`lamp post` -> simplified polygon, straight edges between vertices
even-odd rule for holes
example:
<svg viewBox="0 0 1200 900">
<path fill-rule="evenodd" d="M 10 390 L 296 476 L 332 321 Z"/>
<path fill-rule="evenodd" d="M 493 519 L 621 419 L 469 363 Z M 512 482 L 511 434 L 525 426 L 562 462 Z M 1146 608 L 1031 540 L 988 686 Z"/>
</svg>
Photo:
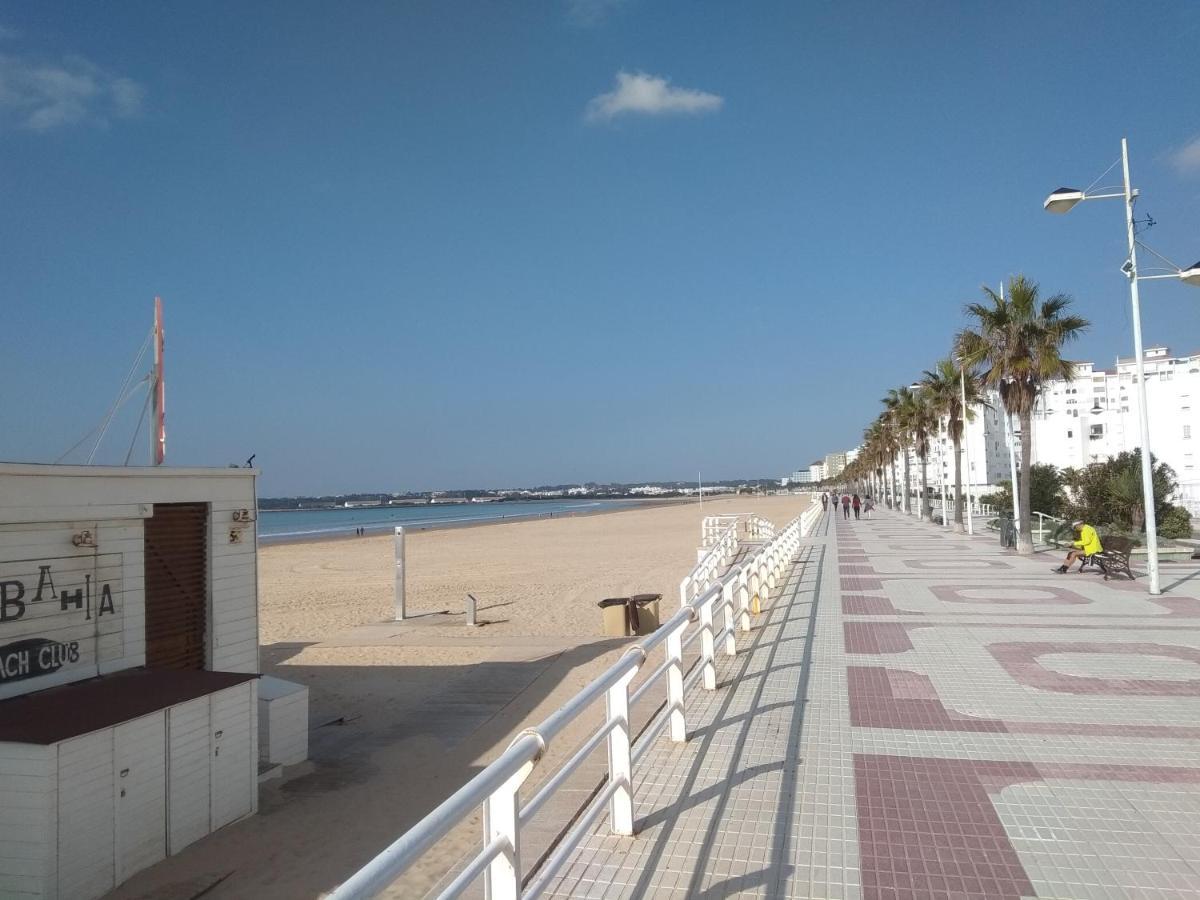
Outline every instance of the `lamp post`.
<svg viewBox="0 0 1200 900">
<path fill-rule="evenodd" d="M 1122 138 L 1123 190 L 1119 193 L 1089 194 L 1085 191 L 1062 187 L 1051 193 L 1044 202 L 1045 211 L 1061 214 L 1067 212 L 1083 200 L 1121 198 L 1125 200 L 1125 216 L 1129 255 L 1121 270 L 1130 282 L 1136 377 L 1138 383 L 1142 478 L 1149 576 L 1149 594 L 1154 595 L 1161 594 L 1154 501 L 1146 386 L 1144 370 L 1138 281 L 1162 278 L 1175 278 L 1186 284 L 1200 287 L 1200 261 L 1186 270 L 1178 270 L 1173 274 L 1142 276 L 1137 273 L 1137 243 L 1134 216 L 1134 204 L 1139 192 L 1131 186 L 1127 138 Z"/>
<path fill-rule="evenodd" d="M 960 387 L 963 445 L 962 449 L 966 464 L 960 468 L 966 476 L 964 483 L 965 489 L 965 500 L 967 519 L 967 534 L 973 536 L 973 514 L 972 510 L 970 446 L 968 412 L 965 385 L 965 366 L 960 358 L 959 362 L 960 374 Z"/>
</svg>

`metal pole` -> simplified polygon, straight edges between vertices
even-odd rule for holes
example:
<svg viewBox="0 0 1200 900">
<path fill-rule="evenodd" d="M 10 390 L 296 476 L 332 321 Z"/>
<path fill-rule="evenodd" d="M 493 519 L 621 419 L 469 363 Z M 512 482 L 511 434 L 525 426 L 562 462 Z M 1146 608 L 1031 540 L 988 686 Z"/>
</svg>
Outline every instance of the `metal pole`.
<svg viewBox="0 0 1200 900">
<path fill-rule="evenodd" d="M 1142 475 L 1145 516 L 1147 559 L 1149 574 L 1149 594 L 1154 595 L 1160 594 L 1158 555 L 1153 487 L 1146 385 L 1144 370 L 1136 253 L 1136 244 L 1134 220 L 1134 198 L 1131 186 L 1127 139 L 1122 137 L 1122 156 L 1127 230 L 1129 249 L 1129 271 L 1134 337 L 1136 376 L 1138 383 Z"/>
<path fill-rule="evenodd" d="M 949 434 L 948 418 L 939 445 L 939 459 L 942 494 L 942 508 L 941 513 L 943 521 L 942 523 L 944 528 L 949 528 L 948 504 L 947 483 L 945 459 L 946 455 L 946 440 Z"/>
<path fill-rule="evenodd" d="M 1014 518 L 1014 530 L 1019 533 L 1021 513 L 1017 474 L 1016 452 L 1015 450 L 1016 434 L 1011 414 L 1006 410 L 1005 414 L 1007 430 L 1009 439 L 1010 471 L 1011 476 Z M 1022 440 L 1026 439 L 1023 434 Z"/>
<path fill-rule="evenodd" d="M 406 619 L 405 602 L 405 535 L 404 528 L 397 526 L 395 530 L 394 545 L 395 567 L 395 584 L 394 617 L 397 622 Z"/>
<path fill-rule="evenodd" d="M 964 467 L 966 477 L 964 482 L 967 519 L 967 533 L 973 536 L 973 520 L 971 490 L 970 457 L 970 449 L 965 382 L 965 367 L 959 359 L 960 370 L 961 412 L 963 424 L 963 452 L 966 463 Z"/>
</svg>

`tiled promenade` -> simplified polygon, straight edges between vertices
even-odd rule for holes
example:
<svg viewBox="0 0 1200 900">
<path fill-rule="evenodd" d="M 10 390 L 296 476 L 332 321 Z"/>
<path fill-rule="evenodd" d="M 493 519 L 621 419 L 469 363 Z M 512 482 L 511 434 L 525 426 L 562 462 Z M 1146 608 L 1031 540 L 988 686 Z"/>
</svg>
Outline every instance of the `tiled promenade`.
<svg viewBox="0 0 1200 900">
<path fill-rule="evenodd" d="M 734 659 L 721 659 L 718 690 L 689 701 L 689 743 L 676 745 L 661 738 L 636 768 L 638 837 L 612 838 L 603 826 L 585 840 L 552 893 L 558 897 L 722 898 L 735 896 L 917 900 L 928 898 L 1200 898 L 1200 575 L 1194 566 L 1164 568 L 1164 586 L 1197 574 L 1152 601 L 1142 582 L 1104 582 L 1098 574 L 1055 576 L 1046 553 L 1029 560 L 1001 551 L 994 536 L 967 538 L 886 510 L 869 522 L 826 518 L 803 549 L 788 579 Z"/>
</svg>

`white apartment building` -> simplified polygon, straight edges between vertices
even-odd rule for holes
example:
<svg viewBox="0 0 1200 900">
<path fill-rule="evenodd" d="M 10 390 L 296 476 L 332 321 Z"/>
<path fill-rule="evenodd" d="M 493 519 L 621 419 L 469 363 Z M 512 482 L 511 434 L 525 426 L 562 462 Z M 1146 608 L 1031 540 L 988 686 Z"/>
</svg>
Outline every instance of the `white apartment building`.
<svg viewBox="0 0 1200 900">
<path fill-rule="evenodd" d="M 1077 362 L 1073 380 L 1055 383 L 1042 394 L 1033 417 L 1032 449 L 1034 461 L 1054 464 L 1060 468 L 1085 466 L 1140 447 L 1140 408 L 1134 358 L 1118 358 L 1114 368 L 1096 369 L 1091 362 Z M 1200 476 L 1196 447 L 1200 442 L 1200 352 L 1173 358 L 1165 345 L 1146 349 L 1144 362 L 1150 433 L 1150 448 L 1157 460 L 1172 466 L 1180 483 L 1178 500 L 1200 515 Z"/>
<path fill-rule="evenodd" d="M 989 394 L 986 406 L 975 406 L 973 419 L 969 420 L 962 448 L 965 463 L 962 474 L 964 488 L 969 479 L 972 496 L 990 492 L 1000 480 L 1010 479 L 1009 441 L 1006 432 L 1005 416 L 997 393 Z M 944 427 L 932 439 L 927 461 L 927 483 L 935 494 L 940 494 L 944 479 L 948 492 L 952 493 L 954 484 L 954 445 Z M 910 479 L 912 490 L 920 491 L 920 461 L 914 452 L 910 451 Z M 898 464 L 897 477 L 903 480 L 902 459 Z"/>
<path fill-rule="evenodd" d="M 820 482 L 824 480 L 826 476 L 826 470 L 823 460 L 819 460 L 809 465 L 810 482 Z"/>
<path fill-rule="evenodd" d="M 814 481 L 813 475 L 810 468 L 795 470 L 788 479 L 784 479 L 785 484 L 801 484 L 810 483 Z"/>
</svg>

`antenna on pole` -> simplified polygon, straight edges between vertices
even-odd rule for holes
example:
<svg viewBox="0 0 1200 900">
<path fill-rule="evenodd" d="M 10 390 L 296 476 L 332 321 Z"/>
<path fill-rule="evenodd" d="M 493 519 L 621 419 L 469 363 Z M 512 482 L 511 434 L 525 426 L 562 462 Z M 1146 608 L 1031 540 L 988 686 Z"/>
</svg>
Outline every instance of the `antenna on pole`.
<svg viewBox="0 0 1200 900">
<path fill-rule="evenodd" d="M 153 336 L 154 359 L 150 385 L 150 393 L 153 413 L 151 435 L 151 461 L 154 466 L 160 465 L 164 462 L 166 437 L 165 426 L 165 389 L 163 359 L 164 340 L 162 306 L 162 299 L 156 296 L 154 303 L 154 319 Z"/>
</svg>

